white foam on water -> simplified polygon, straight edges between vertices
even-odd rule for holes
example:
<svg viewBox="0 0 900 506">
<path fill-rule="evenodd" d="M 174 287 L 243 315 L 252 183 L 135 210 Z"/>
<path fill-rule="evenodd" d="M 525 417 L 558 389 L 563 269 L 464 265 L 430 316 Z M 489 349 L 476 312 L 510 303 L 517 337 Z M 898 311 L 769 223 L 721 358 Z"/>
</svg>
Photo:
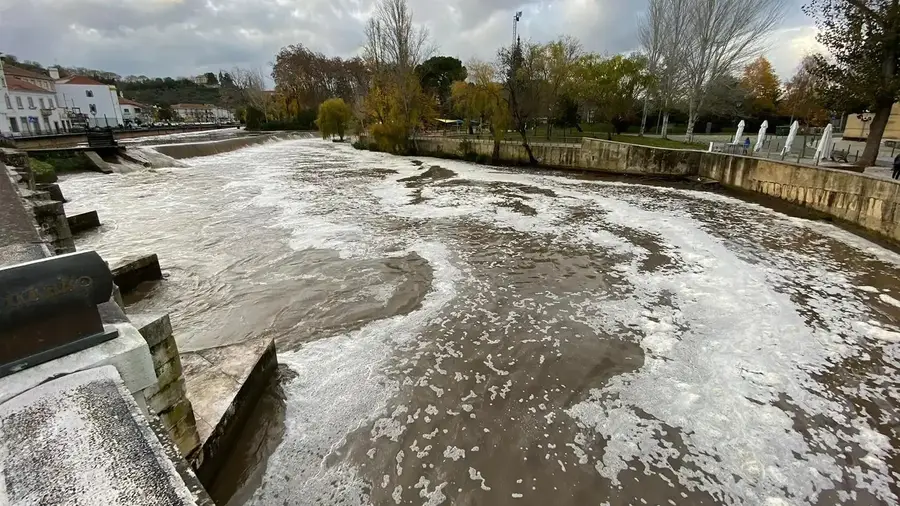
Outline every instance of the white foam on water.
<svg viewBox="0 0 900 506">
<path fill-rule="evenodd" d="M 286 429 L 283 442 L 271 457 L 266 482 L 255 494 L 252 503 L 267 504 L 277 497 L 287 497 L 328 498 L 334 491 L 333 482 L 337 482 L 346 493 L 339 495 L 357 504 L 366 504 L 368 500 L 360 491 L 364 485 L 352 467 L 345 465 L 329 467 L 324 464 L 327 457 L 340 446 L 348 434 L 378 416 L 398 389 L 398 385 L 381 376 L 380 369 L 395 347 L 416 336 L 418 331 L 455 295 L 455 283 L 460 273 L 449 261 L 449 254 L 440 244 L 420 244 L 410 248 L 427 260 L 434 270 L 433 290 L 426 296 L 420 308 L 409 314 L 371 323 L 356 332 L 313 342 L 294 352 L 279 353 L 279 362 L 287 365 L 299 375 L 286 386 Z M 440 487 L 427 494 L 435 498 L 440 495 Z M 385 435 L 390 436 L 394 429 L 388 429 Z"/>
</svg>

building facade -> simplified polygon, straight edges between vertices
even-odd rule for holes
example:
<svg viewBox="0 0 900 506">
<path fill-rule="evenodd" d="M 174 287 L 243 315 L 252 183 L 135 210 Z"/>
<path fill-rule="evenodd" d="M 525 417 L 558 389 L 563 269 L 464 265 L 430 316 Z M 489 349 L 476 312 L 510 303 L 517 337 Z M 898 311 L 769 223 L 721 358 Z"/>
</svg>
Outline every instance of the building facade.
<svg viewBox="0 0 900 506">
<path fill-rule="evenodd" d="M 65 110 L 68 119 L 77 124 L 83 124 L 90 128 L 102 128 L 109 127 L 116 128 L 124 126 L 124 121 L 118 99 L 117 91 L 115 86 L 107 85 L 86 76 L 71 76 L 61 79 L 57 79 L 55 83 L 58 102 Z M 58 71 L 54 68 L 50 68 L 51 77 L 58 78 Z"/>
<path fill-rule="evenodd" d="M 68 131 L 70 125 L 63 119 L 54 90 L 54 82 L 46 76 L 12 66 L 7 65 L 2 67 L 2 86 L 0 90 L 2 94 L 2 106 L 0 106 L 0 120 L 3 124 L 0 131 L 3 135 L 12 137 L 23 136 L 46 135 Z"/>
<path fill-rule="evenodd" d="M 177 117 L 187 123 L 233 123 L 235 120 L 234 112 L 221 107 L 209 104 L 174 104 L 172 108 Z"/>
<path fill-rule="evenodd" d="M 126 98 L 122 97 L 121 92 L 118 101 L 124 125 L 130 127 L 148 125 L 152 122 L 152 109 L 151 107 Z"/>
<path fill-rule="evenodd" d="M 863 113 L 861 114 L 850 114 L 847 118 L 846 125 L 843 134 L 843 139 L 848 140 L 858 140 L 862 141 L 868 138 L 871 122 L 874 117 L 873 113 Z M 883 139 L 896 141 L 900 140 L 900 103 L 895 103 L 893 109 L 884 133 Z"/>
</svg>

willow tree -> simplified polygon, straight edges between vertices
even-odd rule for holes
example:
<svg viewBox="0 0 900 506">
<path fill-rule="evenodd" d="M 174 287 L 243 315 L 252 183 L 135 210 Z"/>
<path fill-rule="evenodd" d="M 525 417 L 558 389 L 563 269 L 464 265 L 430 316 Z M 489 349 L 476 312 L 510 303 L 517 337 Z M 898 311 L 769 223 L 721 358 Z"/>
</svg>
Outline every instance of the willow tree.
<svg viewBox="0 0 900 506">
<path fill-rule="evenodd" d="M 493 152 L 493 158 L 494 162 L 499 162 L 500 144 L 510 123 L 510 113 L 504 95 L 504 87 L 496 80 L 497 74 L 495 67 L 489 63 L 473 60 L 467 64 L 469 71 L 468 81 L 456 81 L 451 88 L 451 100 L 455 111 L 466 119 L 467 124 L 470 128 L 473 121 L 478 120 L 483 129 L 486 124 L 494 141 Z"/>
<path fill-rule="evenodd" d="M 330 136 L 338 135 L 342 141 L 349 126 L 353 115 L 351 107 L 340 98 L 333 98 L 325 101 L 319 106 L 316 123 L 324 139 Z"/>
<path fill-rule="evenodd" d="M 839 108 L 862 104 L 874 112 L 864 152 L 859 161 L 860 166 L 874 165 L 879 153 L 881 142 L 894 104 L 900 97 L 900 77 L 897 72 L 900 65 L 900 0 L 813 0 L 803 9 L 816 19 L 819 30 L 817 38 L 831 53 L 831 59 L 820 55 L 816 57 L 818 74 L 828 82 L 827 96 L 832 105 Z"/>
</svg>

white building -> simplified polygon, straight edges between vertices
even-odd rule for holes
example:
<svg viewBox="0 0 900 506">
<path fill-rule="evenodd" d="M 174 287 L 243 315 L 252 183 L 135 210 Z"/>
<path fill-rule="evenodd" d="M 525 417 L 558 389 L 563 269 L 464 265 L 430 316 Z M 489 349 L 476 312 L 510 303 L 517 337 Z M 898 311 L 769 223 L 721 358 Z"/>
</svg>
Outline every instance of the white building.
<svg viewBox="0 0 900 506">
<path fill-rule="evenodd" d="M 91 127 L 105 128 L 106 126 L 115 128 L 124 126 L 124 119 L 121 111 L 115 86 L 107 85 L 86 76 L 74 76 L 58 79 L 59 74 L 57 68 L 50 68 L 50 76 L 55 79 L 56 93 L 60 105 L 65 108 L 70 119 L 75 123 L 81 123 Z"/>
<path fill-rule="evenodd" d="M 172 107 L 174 113 L 183 121 L 187 123 L 230 123 L 235 122 L 235 117 L 233 112 L 227 109 L 217 106 L 209 104 L 174 104 Z"/>
<path fill-rule="evenodd" d="M 123 121 L 126 126 L 134 126 L 149 125 L 152 121 L 151 107 L 123 97 L 122 98 L 121 91 L 118 100 Z"/>
<path fill-rule="evenodd" d="M 10 136 L 11 134 L 8 118 L 9 118 L 9 110 L 7 107 L 5 100 L 0 100 L 0 138 Z M 3 69 L 4 64 L 2 60 L 0 60 L 0 96 L 4 97 L 8 96 L 8 90 L 6 86 L 6 81 Z"/>
<path fill-rule="evenodd" d="M 67 131 L 69 126 L 60 113 L 53 88 L 53 82 L 46 76 L 12 66 L 7 65 L 2 67 L 2 103 L 0 107 L 0 133 L 9 136 L 23 136 L 51 134 Z"/>
</svg>

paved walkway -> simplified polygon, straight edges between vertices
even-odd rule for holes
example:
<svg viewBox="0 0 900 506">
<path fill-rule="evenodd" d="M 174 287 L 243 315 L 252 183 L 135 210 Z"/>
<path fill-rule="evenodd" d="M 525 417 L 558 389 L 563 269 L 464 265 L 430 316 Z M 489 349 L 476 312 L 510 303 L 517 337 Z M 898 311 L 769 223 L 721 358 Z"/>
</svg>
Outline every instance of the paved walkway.
<svg viewBox="0 0 900 506">
<path fill-rule="evenodd" d="M 10 177 L 10 170 L 0 161 L 0 266 L 15 264 L 42 258 L 47 254 L 43 243 L 35 227 L 34 221 L 26 209 Z"/>
</svg>

